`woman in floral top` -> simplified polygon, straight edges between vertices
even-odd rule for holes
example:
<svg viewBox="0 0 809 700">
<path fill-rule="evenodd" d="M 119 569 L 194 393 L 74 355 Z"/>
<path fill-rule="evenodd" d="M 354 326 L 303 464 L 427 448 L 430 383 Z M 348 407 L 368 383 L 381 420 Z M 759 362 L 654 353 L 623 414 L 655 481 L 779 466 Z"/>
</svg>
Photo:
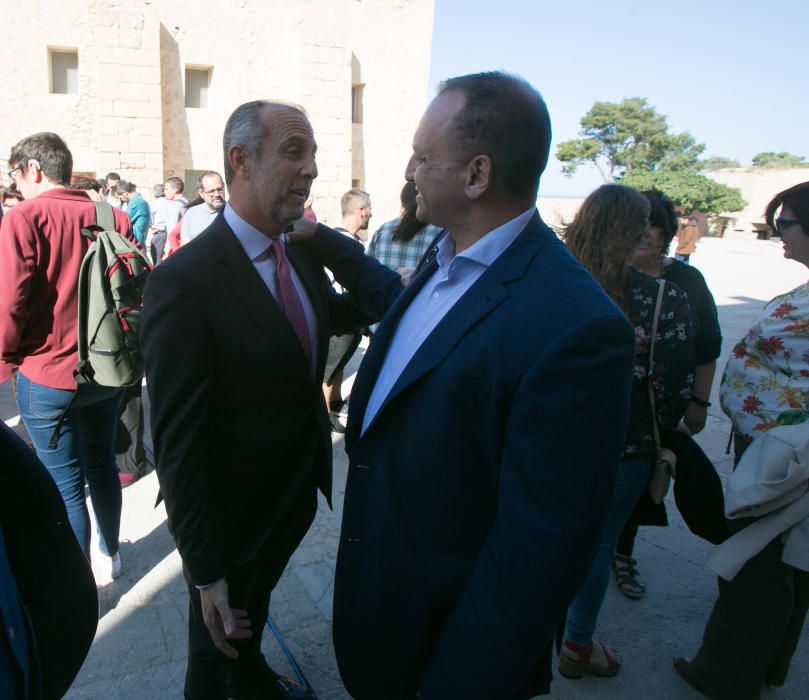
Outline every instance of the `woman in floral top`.
<svg viewBox="0 0 809 700">
<path fill-rule="evenodd" d="M 570 250 L 598 281 L 634 325 L 636 336 L 635 376 L 631 390 L 630 412 L 622 460 L 619 464 L 611 503 L 602 534 L 602 540 L 586 581 L 571 605 L 559 667 L 564 676 L 577 678 L 588 673 L 601 676 L 612 676 L 619 672 L 620 662 L 614 650 L 592 639 L 604 595 L 619 534 L 648 482 L 656 456 L 649 391 L 650 382 L 655 397 L 656 419 L 661 427 L 676 429 L 690 398 L 693 379 L 694 353 L 690 314 L 686 294 L 675 285 L 666 281 L 654 349 L 654 362 L 650 363 L 650 344 L 654 314 L 659 287 L 657 280 L 631 267 L 629 262 L 644 239 L 649 222 L 650 203 L 638 191 L 619 185 L 604 185 L 585 200 L 564 236 Z"/>
<path fill-rule="evenodd" d="M 792 657 L 798 644 L 809 605 L 809 573 L 783 562 L 783 542 L 780 535 L 748 561 L 731 582 L 719 578 L 719 594 L 704 632 L 702 646 L 692 662 L 680 657 L 674 660 L 675 669 L 689 685 L 717 700 L 758 700 L 763 685 L 782 686 L 785 682 Z M 809 420 L 809 284 L 805 284 L 769 302 L 758 320 L 733 350 L 720 383 L 720 402 L 733 424 L 736 464 L 751 441 L 776 426 L 801 424 Z M 780 235 L 785 256 L 809 267 L 809 181 L 779 193 L 768 205 L 765 215 L 766 223 Z M 731 532 L 737 532 L 755 521 L 751 518 L 728 520 Z"/>
<path fill-rule="evenodd" d="M 660 191 L 653 190 L 643 192 L 651 206 L 650 225 L 642 246 L 636 251 L 632 263 L 639 270 L 651 276 L 676 284 L 687 294 L 691 314 L 695 351 L 694 388 L 682 421 L 692 435 L 700 432 L 705 426 L 717 360 L 721 353 L 722 339 L 715 302 L 702 274 L 694 267 L 668 256 L 669 247 L 677 231 L 678 217 L 672 201 Z M 645 593 L 646 587 L 639 577 L 637 562 L 633 556 L 635 539 L 640 525 L 663 526 L 667 524 L 665 504 L 656 505 L 643 493 L 640 501 L 624 528 L 617 545 L 613 568 L 617 586 L 624 595 L 632 599 L 640 599 Z"/>
<path fill-rule="evenodd" d="M 776 426 L 801 423 L 809 419 L 809 284 L 803 284 L 793 290 L 770 301 L 756 322 L 734 348 L 721 381 L 720 392 L 721 406 L 733 423 L 737 461 L 744 449 L 756 436 Z M 809 267 L 809 229 L 804 228 L 796 211 L 802 199 L 809 200 L 809 183 L 803 183 L 778 195 L 773 201 L 783 205 L 779 217 L 773 221 L 775 207 L 772 202 L 768 210 L 768 221 L 781 236 L 785 256 Z"/>
</svg>

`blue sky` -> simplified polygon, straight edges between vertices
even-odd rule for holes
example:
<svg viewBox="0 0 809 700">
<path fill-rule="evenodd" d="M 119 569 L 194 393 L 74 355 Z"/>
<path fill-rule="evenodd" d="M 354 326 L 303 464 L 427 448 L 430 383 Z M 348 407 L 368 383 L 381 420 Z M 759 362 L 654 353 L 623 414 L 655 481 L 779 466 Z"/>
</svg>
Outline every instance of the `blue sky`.
<svg viewBox="0 0 809 700">
<path fill-rule="evenodd" d="M 643 96 L 662 114 L 666 115 L 674 132 L 688 131 L 707 147 L 704 156 L 728 156 L 748 166 L 753 155 L 762 151 L 789 151 L 809 158 L 809 2 L 802 0 L 707 0 L 647 1 L 613 0 L 606 2 L 578 0 L 436 0 L 429 92 L 431 98 L 441 78 L 485 70 L 502 69 L 521 74 L 543 93 L 550 110 L 554 131 L 554 144 L 578 135 L 580 119 L 597 99 L 616 102 L 626 97 Z M 572 179 L 562 175 L 559 163 L 553 158 L 541 182 L 542 195 L 583 196 L 602 181 L 593 167 L 583 167 Z"/>
</svg>

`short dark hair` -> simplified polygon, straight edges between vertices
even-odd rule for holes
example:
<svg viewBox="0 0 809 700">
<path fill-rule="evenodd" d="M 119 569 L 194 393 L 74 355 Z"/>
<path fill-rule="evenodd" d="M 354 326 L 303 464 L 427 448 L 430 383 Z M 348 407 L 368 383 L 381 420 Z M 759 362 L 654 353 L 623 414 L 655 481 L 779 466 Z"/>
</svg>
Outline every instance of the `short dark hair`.
<svg viewBox="0 0 809 700">
<path fill-rule="evenodd" d="M 662 252 L 664 255 L 668 254 L 670 244 L 677 232 L 679 220 L 672 200 L 659 190 L 649 190 L 641 192 L 649 200 L 650 208 L 649 220 L 652 226 L 660 229 L 663 234 L 664 244 Z"/>
<path fill-rule="evenodd" d="M 4 202 L 7 198 L 17 198 L 20 202 L 24 200 L 15 183 L 13 183 L 7 187 L 0 187 L 0 202 Z"/>
<path fill-rule="evenodd" d="M 128 193 L 132 193 L 136 191 L 136 186 L 132 183 L 122 180 L 116 185 L 115 189 L 116 193 L 120 194 L 125 192 Z"/>
<path fill-rule="evenodd" d="M 46 178 L 53 183 L 64 186 L 68 186 L 72 175 L 73 161 L 72 154 L 61 137 L 52 132 L 40 132 L 27 137 L 18 142 L 11 150 L 8 163 L 13 167 L 25 167 L 29 160 L 38 160 L 41 171 Z"/>
<path fill-rule="evenodd" d="M 181 178 L 176 176 L 171 177 L 167 178 L 164 184 L 170 184 L 174 188 L 176 192 L 180 193 L 184 193 L 184 182 Z"/>
<path fill-rule="evenodd" d="M 768 204 L 765 213 L 765 220 L 767 224 L 771 229 L 775 230 L 774 218 L 776 213 L 782 206 L 787 205 L 793 212 L 800 224 L 804 234 L 809 235 L 809 182 L 804 182 L 789 188 L 777 194 Z"/>
<path fill-rule="evenodd" d="M 97 192 L 101 192 L 101 185 L 95 180 L 91 178 L 78 178 L 71 183 L 70 187 L 74 189 L 85 190 L 93 190 Z"/>
<path fill-rule="evenodd" d="M 451 91 L 459 91 L 465 96 L 465 103 L 454 118 L 454 146 L 460 159 L 468 159 L 478 154 L 488 155 L 492 159 L 495 182 L 501 190 L 517 198 L 535 197 L 538 190 L 540 177 L 548 162 L 551 139 L 551 124 L 547 107 L 540 93 L 521 77 L 498 71 L 459 76 L 442 82 L 439 88 L 439 94 Z"/>
<path fill-rule="evenodd" d="M 118 181 L 122 180 L 119 174 L 115 172 L 109 172 L 106 176 L 105 180 L 113 179 Z"/>
</svg>

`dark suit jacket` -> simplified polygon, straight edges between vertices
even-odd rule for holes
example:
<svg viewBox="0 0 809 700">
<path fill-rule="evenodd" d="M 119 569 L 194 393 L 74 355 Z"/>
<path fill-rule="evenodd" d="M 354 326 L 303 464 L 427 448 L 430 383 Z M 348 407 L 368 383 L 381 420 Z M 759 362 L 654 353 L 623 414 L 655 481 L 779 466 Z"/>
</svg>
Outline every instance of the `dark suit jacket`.
<svg viewBox="0 0 809 700">
<path fill-rule="evenodd" d="M 335 295 L 322 268 L 293 245 L 287 254 L 303 283 L 318 320 L 316 370 L 313 377 L 294 330 L 247 257 L 222 215 L 203 233 L 155 269 L 147 282 L 141 335 L 151 407 L 151 420 L 158 476 L 172 531 L 191 579 L 195 584 L 211 583 L 226 574 L 232 564 L 248 564 L 271 535 L 278 518 L 300 492 L 314 482 L 330 500 L 331 486 L 331 437 L 321 383 L 330 333 L 347 331 L 367 322 L 348 297 Z"/>
<path fill-rule="evenodd" d="M 412 698 L 418 686 L 426 700 L 456 698 L 483 700 L 525 698 L 547 690 L 551 639 L 587 573 L 597 547 L 623 445 L 634 353 L 633 330 L 623 314 L 536 214 L 515 241 L 452 308 L 418 350 L 363 436 L 360 432 L 365 408 L 398 320 L 412 298 L 437 267 L 432 259 L 393 304 L 377 330 L 353 387 L 346 440 L 350 462 L 335 583 L 334 640 L 341 675 L 351 695 L 361 700 Z M 368 261 L 346 255 L 332 261 L 338 281 L 369 305 L 361 286 L 372 277 Z"/>
<path fill-rule="evenodd" d="M 23 441 L 4 425 L 0 425 L 0 531 L 5 542 L 10 568 L 15 584 L 0 586 L 0 615 L 9 627 L 13 623 L 1 613 L 21 602 L 29 619 L 30 629 L 15 627 L 14 640 L 0 639 L 0 651 L 14 652 L 29 634 L 34 634 L 29 651 L 29 667 L 23 670 L 30 692 L 27 697 L 49 700 L 63 697 L 81 668 L 95 635 L 98 618 L 98 602 L 96 586 L 89 564 L 78 543 L 69 523 L 62 498 L 50 474 Z M 12 658 L 12 664 L 19 664 L 19 658 Z M 8 635 L 5 625 L 0 635 Z"/>
</svg>

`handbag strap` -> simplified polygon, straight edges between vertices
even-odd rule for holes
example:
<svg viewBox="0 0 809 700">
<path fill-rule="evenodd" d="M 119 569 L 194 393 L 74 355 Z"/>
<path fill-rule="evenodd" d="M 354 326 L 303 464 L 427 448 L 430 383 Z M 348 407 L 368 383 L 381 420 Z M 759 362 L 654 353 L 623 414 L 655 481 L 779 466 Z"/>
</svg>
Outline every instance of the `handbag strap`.
<svg viewBox="0 0 809 700">
<path fill-rule="evenodd" d="M 649 364 L 647 378 L 647 384 L 652 413 L 653 433 L 656 451 L 660 451 L 661 445 L 659 429 L 658 425 L 652 380 L 654 357 L 654 350 L 665 286 L 665 280 L 657 279 L 658 291 L 652 324 L 649 357 Z"/>
</svg>

